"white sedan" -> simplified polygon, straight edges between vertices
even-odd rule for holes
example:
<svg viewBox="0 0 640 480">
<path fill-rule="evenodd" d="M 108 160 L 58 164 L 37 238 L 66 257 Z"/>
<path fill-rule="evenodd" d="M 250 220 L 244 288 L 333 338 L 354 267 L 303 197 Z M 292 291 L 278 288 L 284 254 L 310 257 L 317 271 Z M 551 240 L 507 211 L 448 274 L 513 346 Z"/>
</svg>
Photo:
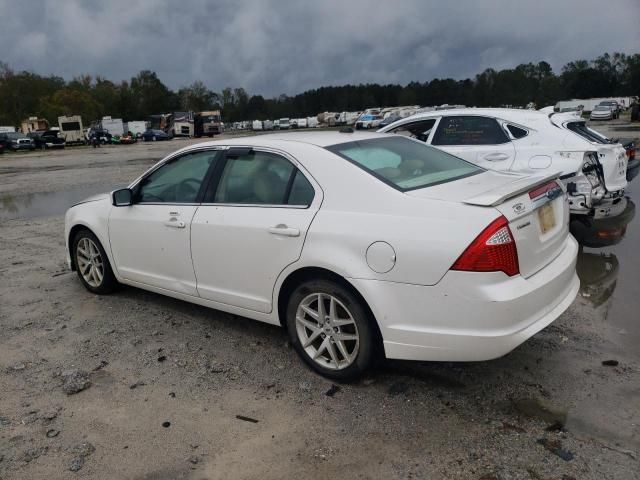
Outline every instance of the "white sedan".
<svg viewBox="0 0 640 480">
<path fill-rule="evenodd" d="M 549 115 L 537 111 L 514 109 L 468 108 L 419 113 L 382 128 L 378 131 L 411 136 L 488 169 L 526 173 L 559 172 L 567 188 L 571 213 L 577 216 L 594 217 L 607 216 L 622 199 L 627 185 L 627 159 L 625 150 L 622 145 L 593 141 L 592 136 L 585 131 L 584 120 L 570 113 Z"/>
<path fill-rule="evenodd" d="M 580 286 L 575 271 L 578 246 L 568 231 L 568 208 L 564 188 L 554 175 L 530 176 L 489 171 L 412 139 L 373 133 L 321 132 L 266 135 L 200 143 L 168 156 L 124 189 L 94 197 L 68 209 L 64 223 L 69 264 L 89 291 L 99 294 L 109 293 L 122 283 L 287 328 L 293 345 L 307 364 L 325 376 L 343 380 L 361 374 L 379 353 L 398 359 L 466 361 L 484 360 L 502 356 L 555 320 L 572 302 Z"/>
</svg>

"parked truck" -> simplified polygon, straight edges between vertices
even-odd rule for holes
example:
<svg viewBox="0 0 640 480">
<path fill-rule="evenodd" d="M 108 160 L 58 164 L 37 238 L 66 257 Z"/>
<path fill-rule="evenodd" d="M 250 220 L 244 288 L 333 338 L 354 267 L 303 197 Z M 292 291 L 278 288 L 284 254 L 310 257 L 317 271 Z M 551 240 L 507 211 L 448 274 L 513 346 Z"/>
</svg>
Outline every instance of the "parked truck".
<svg viewBox="0 0 640 480">
<path fill-rule="evenodd" d="M 168 135 L 172 137 L 178 136 L 187 137 L 194 137 L 194 117 L 193 112 L 174 112 L 170 118 Z"/>
<path fill-rule="evenodd" d="M 197 137 L 207 136 L 212 137 L 217 134 L 222 134 L 222 126 L 220 110 L 215 110 L 213 111 L 207 111 L 199 112 L 194 115 L 194 135 Z"/>
<path fill-rule="evenodd" d="M 86 143 L 83 128 L 82 119 L 80 115 L 73 115 L 71 116 L 62 116 L 58 117 L 58 124 L 60 132 L 60 136 L 64 138 L 66 145 L 82 145 Z"/>
</svg>

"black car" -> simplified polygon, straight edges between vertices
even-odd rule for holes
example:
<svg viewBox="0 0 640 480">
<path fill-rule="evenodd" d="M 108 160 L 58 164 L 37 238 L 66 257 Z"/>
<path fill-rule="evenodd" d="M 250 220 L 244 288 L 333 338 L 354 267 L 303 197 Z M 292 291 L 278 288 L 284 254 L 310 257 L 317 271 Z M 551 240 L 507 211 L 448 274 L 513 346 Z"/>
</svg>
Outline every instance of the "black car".
<svg viewBox="0 0 640 480">
<path fill-rule="evenodd" d="M 31 132 L 27 135 L 34 141 L 36 148 L 44 149 L 55 148 L 64 148 L 66 144 L 65 139 L 60 136 L 58 131 L 54 130 L 48 130 L 44 131 L 39 131 Z"/>
<path fill-rule="evenodd" d="M 35 144 L 32 139 L 18 132 L 8 132 L 6 133 L 0 133 L 0 143 L 4 146 L 3 150 L 7 151 L 30 150 L 35 150 Z"/>
<path fill-rule="evenodd" d="M 149 129 L 142 134 L 142 139 L 145 141 L 152 141 L 169 140 L 172 138 L 168 134 L 161 130 Z"/>
</svg>

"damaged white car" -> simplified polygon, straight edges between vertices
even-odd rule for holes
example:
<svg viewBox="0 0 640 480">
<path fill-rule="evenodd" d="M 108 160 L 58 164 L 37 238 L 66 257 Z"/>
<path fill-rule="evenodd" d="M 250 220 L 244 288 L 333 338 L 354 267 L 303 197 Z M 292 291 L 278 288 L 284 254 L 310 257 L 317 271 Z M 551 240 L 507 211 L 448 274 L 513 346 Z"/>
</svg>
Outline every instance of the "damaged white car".
<svg viewBox="0 0 640 480">
<path fill-rule="evenodd" d="M 488 169 L 526 173 L 559 172 L 567 188 L 571 213 L 596 218 L 610 215 L 613 207 L 623 199 L 627 181 L 627 159 L 625 150 L 620 144 L 600 143 L 586 137 L 580 130 L 585 123 L 573 114 L 547 114 L 530 110 L 474 108 L 420 113 L 398 121 L 383 128 L 379 132 L 395 133 L 416 138 Z"/>
</svg>

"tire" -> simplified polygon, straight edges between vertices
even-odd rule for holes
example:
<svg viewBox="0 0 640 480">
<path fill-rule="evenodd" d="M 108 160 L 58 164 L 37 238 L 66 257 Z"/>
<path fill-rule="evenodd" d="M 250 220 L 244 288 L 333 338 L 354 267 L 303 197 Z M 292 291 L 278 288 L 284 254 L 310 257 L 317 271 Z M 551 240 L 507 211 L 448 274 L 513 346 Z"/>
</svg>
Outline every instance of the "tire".
<svg viewBox="0 0 640 480">
<path fill-rule="evenodd" d="M 77 274 L 85 288 L 91 292 L 97 294 L 109 294 L 116 290 L 119 285 L 110 265 L 109 260 L 98 238 L 90 230 L 84 229 L 76 234 L 73 240 L 72 247 L 73 260 L 76 267 Z M 91 269 L 101 271 L 101 279 L 98 273 L 92 274 Z M 89 262 L 86 261 L 90 258 Z"/>
<path fill-rule="evenodd" d="M 359 377 L 372 366 L 377 356 L 379 342 L 373 319 L 365 306 L 350 290 L 339 284 L 329 280 L 319 279 L 305 282 L 296 288 L 289 298 L 286 313 L 286 323 L 291 343 L 304 362 L 315 371 L 328 378 L 340 381 L 346 381 Z M 319 315 L 319 297 L 324 304 L 325 323 L 318 325 L 314 319 Z M 330 318 L 331 303 L 333 303 L 334 317 Z M 319 354 L 319 358 L 314 360 L 313 356 Z M 340 323 L 332 323 L 336 319 Z"/>
</svg>

